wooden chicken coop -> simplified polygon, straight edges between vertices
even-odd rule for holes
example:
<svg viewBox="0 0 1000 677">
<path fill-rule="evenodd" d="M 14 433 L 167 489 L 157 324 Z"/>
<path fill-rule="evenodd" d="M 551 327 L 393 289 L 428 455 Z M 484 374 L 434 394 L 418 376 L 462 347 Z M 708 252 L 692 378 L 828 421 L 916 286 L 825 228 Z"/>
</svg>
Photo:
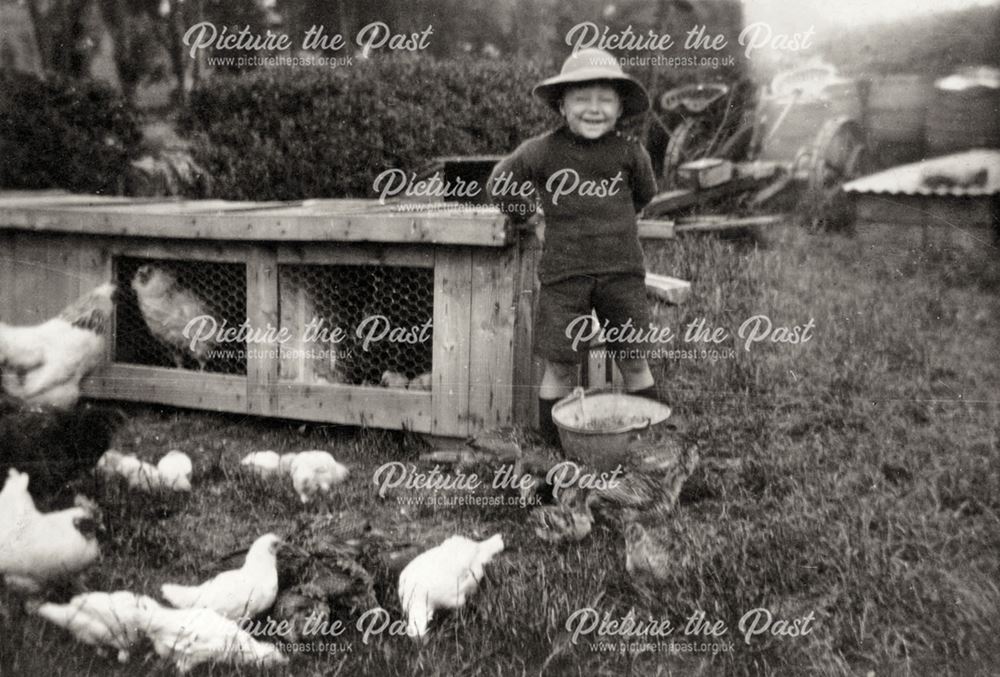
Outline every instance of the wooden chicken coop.
<svg viewBox="0 0 1000 677">
<path fill-rule="evenodd" d="M 286 418 L 395 429 L 452 437 L 494 427 L 532 422 L 538 369 L 531 352 L 531 322 L 538 243 L 533 237 L 516 236 L 496 209 L 435 210 L 433 205 L 390 205 L 368 200 L 317 200 L 295 203 L 251 203 L 216 201 L 164 201 L 42 193 L 0 194 L 0 321 L 31 325 L 51 317 L 76 298 L 109 279 L 119 284 L 114 329 L 108 343 L 108 362 L 83 382 L 86 396 Z M 134 282 L 142 268 L 160 270 L 197 302 L 191 312 L 211 317 L 217 330 L 232 329 L 199 364 L 171 352 L 151 332 L 138 305 Z M 247 331 L 241 341 L 235 329 L 245 322 Z"/>
</svg>

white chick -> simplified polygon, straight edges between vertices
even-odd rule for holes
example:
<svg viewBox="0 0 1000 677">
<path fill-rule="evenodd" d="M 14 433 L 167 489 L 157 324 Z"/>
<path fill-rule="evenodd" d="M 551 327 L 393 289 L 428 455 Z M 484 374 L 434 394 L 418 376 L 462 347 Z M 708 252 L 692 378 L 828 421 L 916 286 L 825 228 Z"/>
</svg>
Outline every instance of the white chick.
<svg viewBox="0 0 1000 677">
<path fill-rule="evenodd" d="M 169 609 L 161 607 L 153 611 L 147 635 L 152 641 L 155 652 L 161 657 L 171 659 L 181 675 L 204 662 L 217 662 L 235 664 L 251 664 L 259 667 L 284 664 L 289 661 L 274 645 L 257 641 L 234 621 L 223 616 L 211 609 Z"/>
<path fill-rule="evenodd" d="M 339 463 L 326 451 L 313 450 L 300 452 L 291 461 L 289 470 L 293 485 L 303 504 L 310 502 L 318 494 L 327 494 L 332 487 L 345 481 L 349 473 L 347 467 Z"/>
<path fill-rule="evenodd" d="M 299 454 L 292 452 L 280 454 L 278 468 L 279 474 L 290 476 L 291 472 L 292 464 L 297 456 Z"/>
<path fill-rule="evenodd" d="M 404 374 L 388 370 L 385 370 L 381 376 L 380 383 L 381 387 L 394 388 L 406 388 L 410 380 Z"/>
<path fill-rule="evenodd" d="M 115 285 L 108 283 L 100 286 L 66 308 L 56 317 L 36 326 L 13 326 L 0 322 L 0 385 L 5 392 L 30 406 L 71 409 L 80 398 L 80 382 L 104 360 L 106 355 L 106 332 L 113 309 L 113 296 L 116 289 Z"/>
<path fill-rule="evenodd" d="M 241 461 L 241 466 L 247 471 L 252 474 L 262 478 L 269 478 L 277 476 L 281 474 L 280 465 L 281 457 L 274 451 L 269 450 L 265 451 L 252 452 L 243 457 Z"/>
<path fill-rule="evenodd" d="M 197 318 L 209 315 L 208 308 L 204 301 L 190 290 L 183 287 L 171 272 L 155 265 L 148 264 L 140 267 L 132 278 L 131 286 L 135 293 L 141 313 L 151 334 L 169 349 L 177 367 L 182 369 L 185 356 L 194 359 L 203 371 L 207 363 L 211 350 L 217 345 L 213 337 L 195 341 L 183 335 L 185 328 Z M 196 333 L 191 335 L 198 338 Z"/>
<path fill-rule="evenodd" d="M 196 586 L 165 584 L 161 586 L 163 597 L 174 606 L 180 608 L 211 608 L 229 619 L 253 618 L 272 606 L 277 595 L 278 579 L 276 564 L 276 555 L 282 540 L 272 533 L 260 537 L 252 544 L 240 569 L 223 572 L 206 582 Z"/>
<path fill-rule="evenodd" d="M 151 621 L 151 613 L 160 606 L 151 598 L 126 591 L 112 592 L 90 592 L 75 596 L 66 604 L 43 603 L 34 609 L 34 613 L 47 620 L 68 630 L 81 642 L 97 647 L 100 652 L 105 647 L 116 649 L 118 661 L 124 663 L 128 661 L 131 652 L 144 637 Z"/>
<path fill-rule="evenodd" d="M 29 478 L 27 474 L 19 472 L 11 467 L 8 472 L 8 476 L 0 493 L 0 514 L 3 518 L 0 522 L 0 542 L 6 539 L 6 534 L 20 521 L 22 513 L 35 511 L 35 505 L 27 489 Z"/>
<path fill-rule="evenodd" d="M 193 470 L 192 461 L 188 455 L 178 450 L 171 450 L 161 458 L 156 467 L 159 475 L 159 484 L 164 488 L 176 491 L 192 491 L 191 478 Z"/>
<path fill-rule="evenodd" d="M 112 449 L 105 452 L 97 462 L 96 469 L 101 476 L 107 479 L 115 477 L 121 477 L 125 479 L 130 489 L 149 491 L 161 486 L 160 472 L 157 467 L 141 460 L 132 454 L 124 455 Z"/>
<path fill-rule="evenodd" d="M 428 391 L 432 390 L 432 374 L 428 372 L 417 376 L 408 382 L 407 387 L 409 390 Z"/>
<path fill-rule="evenodd" d="M 477 542 L 462 536 L 452 536 L 439 545 L 417 556 L 401 572 L 399 580 L 399 596 L 402 607 L 408 617 L 407 634 L 413 639 L 426 643 L 428 626 L 437 609 L 455 609 L 463 607 L 468 597 L 476 591 L 484 573 L 484 566 L 505 548 L 502 535 L 498 534 L 484 541 Z"/>
<path fill-rule="evenodd" d="M 96 536 L 101 520 L 100 511 L 95 504 L 81 496 L 77 497 L 74 508 L 42 514 L 38 512 L 27 488 L 29 477 L 11 469 L 3 491 L 3 504 L 15 507 L 17 518 L 12 520 L 6 513 L 0 527 L 0 572 L 11 582 L 30 589 L 80 573 L 99 559 L 100 551 Z"/>
</svg>

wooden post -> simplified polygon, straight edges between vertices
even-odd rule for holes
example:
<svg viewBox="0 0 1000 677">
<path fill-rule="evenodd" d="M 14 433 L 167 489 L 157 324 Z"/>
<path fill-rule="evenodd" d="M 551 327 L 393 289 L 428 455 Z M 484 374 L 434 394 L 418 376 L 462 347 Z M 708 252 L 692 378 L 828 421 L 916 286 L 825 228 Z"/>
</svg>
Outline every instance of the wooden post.
<svg viewBox="0 0 1000 677">
<path fill-rule="evenodd" d="M 273 248 L 253 247 L 246 263 L 247 320 L 253 329 L 262 331 L 269 327 L 279 327 L 278 274 L 277 258 Z M 278 410 L 278 384 L 280 359 L 278 353 L 280 346 L 276 341 L 247 344 L 246 372 L 247 406 L 249 413 L 261 415 L 272 415 Z"/>
<path fill-rule="evenodd" d="M 434 281 L 432 388 L 433 434 L 445 436 L 466 436 L 469 431 L 468 409 L 469 405 L 470 314 L 472 298 L 472 256 L 469 248 L 443 247 L 438 249 L 435 256 Z"/>
<path fill-rule="evenodd" d="M 0 321 L 9 322 L 13 321 L 15 302 L 14 292 L 17 278 L 15 270 L 17 253 L 16 244 L 17 237 L 16 233 L 9 231 L 0 231 Z"/>
<path fill-rule="evenodd" d="M 537 395 L 543 368 L 542 360 L 535 358 L 533 347 L 533 334 L 535 305 L 538 290 L 537 267 L 542 245 L 533 233 L 521 233 L 517 245 L 517 268 L 515 276 L 515 317 L 513 355 L 513 417 L 515 423 L 532 427 L 537 426 Z"/>
<path fill-rule="evenodd" d="M 472 290 L 470 332 L 470 395 L 469 400 L 470 432 L 509 425 L 513 422 L 512 415 L 514 372 L 512 363 L 516 306 L 514 289 L 516 268 L 516 252 L 514 248 L 496 249 L 477 248 L 472 255 Z"/>
</svg>

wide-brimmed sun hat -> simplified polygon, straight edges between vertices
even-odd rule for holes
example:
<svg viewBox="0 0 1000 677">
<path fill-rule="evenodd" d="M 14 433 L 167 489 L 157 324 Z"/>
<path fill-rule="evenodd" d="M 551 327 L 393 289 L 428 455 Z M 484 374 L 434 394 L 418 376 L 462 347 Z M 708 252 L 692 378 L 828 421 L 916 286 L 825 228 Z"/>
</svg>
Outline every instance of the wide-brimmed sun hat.
<svg viewBox="0 0 1000 677">
<path fill-rule="evenodd" d="M 643 86 L 632 77 L 624 73 L 615 57 L 605 50 L 594 48 L 587 48 L 571 54 L 564 62 L 560 74 L 545 80 L 534 87 L 532 94 L 558 113 L 565 90 L 570 87 L 603 82 L 613 85 L 619 92 L 622 99 L 622 117 L 643 113 L 650 107 L 649 98 Z"/>
</svg>

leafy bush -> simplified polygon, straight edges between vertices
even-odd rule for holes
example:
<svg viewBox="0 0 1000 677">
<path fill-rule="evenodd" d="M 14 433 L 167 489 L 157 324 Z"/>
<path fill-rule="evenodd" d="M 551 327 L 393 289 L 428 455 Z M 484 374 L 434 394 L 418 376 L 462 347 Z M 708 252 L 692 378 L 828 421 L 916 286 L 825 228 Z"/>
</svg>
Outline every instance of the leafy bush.
<svg viewBox="0 0 1000 677">
<path fill-rule="evenodd" d="M 229 199 L 296 199 L 314 197 L 371 197 L 374 177 L 390 167 L 416 172 L 435 156 L 510 152 L 520 141 L 545 129 L 555 118 L 530 96 L 530 88 L 546 75 L 537 65 L 528 62 L 414 59 L 375 59 L 334 71 L 306 69 L 282 69 L 214 79 L 192 93 L 182 124 L 192 139 L 196 160 L 213 175 L 216 196 Z"/>
<path fill-rule="evenodd" d="M 119 193 L 131 160 L 137 151 L 141 135 L 136 113 L 123 98 L 106 85 L 93 81 L 71 81 L 55 75 L 43 80 L 26 73 L 0 71 L 0 88 L 5 94 L 0 100 L 0 187 L 27 189 L 60 188 L 78 192 Z"/>
</svg>

